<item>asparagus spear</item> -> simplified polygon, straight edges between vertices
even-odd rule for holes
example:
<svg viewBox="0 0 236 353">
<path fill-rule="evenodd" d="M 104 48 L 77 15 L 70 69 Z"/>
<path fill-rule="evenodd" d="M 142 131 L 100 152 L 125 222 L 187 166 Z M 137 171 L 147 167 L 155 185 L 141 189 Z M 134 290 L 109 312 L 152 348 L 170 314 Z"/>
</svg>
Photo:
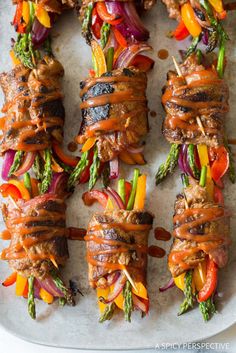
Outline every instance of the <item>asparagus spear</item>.
<svg viewBox="0 0 236 353">
<path fill-rule="evenodd" d="M 101 29 L 101 37 L 100 41 L 102 49 L 104 49 L 107 43 L 109 37 L 111 25 L 105 22 L 104 22 Z"/>
<path fill-rule="evenodd" d="M 64 297 L 67 303 L 70 305 L 74 306 L 75 304 L 74 299 L 72 295 L 71 290 L 66 287 L 61 279 L 58 275 L 57 271 L 53 270 L 50 273 L 52 277 L 53 281 L 58 289 L 64 294 Z"/>
<path fill-rule="evenodd" d="M 41 194 L 45 193 L 48 189 L 51 183 L 52 177 L 52 166 L 51 168 L 52 160 L 52 152 L 49 148 L 44 151 L 45 161 L 43 176 L 42 181 L 40 189 Z"/>
<path fill-rule="evenodd" d="M 24 154 L 24 152 L 22 151 L 17 151 L 15 154 L 13 163 L 8 174 L 8 177 L 12 177 L 11 176 L 15 171 L 17 171 L 21 164 Z"/>
<path fill-rule="evenodd" d="M 128 202 L 127 206 L 127 210 L 132 210 L 133 208 L 135 197 L 137 186 L 138 179 L 139 175 L 140 174 L 139 169 L 135 168 L 134 171 L 133 179 L 132 184 L 132 188 L 130 196 Z"/>
<path fill-rule="evenodd" d="M 106 57 L 107 65 L 107 71 L 112 71 L 113 65 L 114 51 L 114 47 L 110 47 L 107 52 L 107 59 Z"/>
<path fill-rule="evenodd" d="M 184 277 L 185 285 L 184 292 L 185 298 L 183 302 L 180 307 L 180 311 L 179 311 L 178 315 L 181 315 L 187 311 L 188 309 L 193 307 L 194 302 L 194 298 L 192 292 L 192 282 L 193 272 L 191 271 L 187 271 L 185 274 L 185 279 Z"/>
<path fill-rule="evenodd" d="M 32 189 L 31 182 L 30 174 L 27 172 L 26 172 L 23 177 L 24 179 L 24 184 L 25 186 L 28 190 L 30 194 L 32 193 Z"/>
<path fill-rule="evenodd" d="M 199 179 L 200 173 L 200 172 L 196 165 L 195 161 L 194 148 L 195 148 L 193 144 L 189 144 L 191 145 L 188 145 L 188 159 L 189 165 L 193 173 L 193 176 L 197 179 Z"/>
<path fill-rule="evenodd" d="M 156 175 L 156 185 L 160 184 L 165 177 L 169 174 L 173 173 L 174 170 L 177 164 L 179 155 L 180 145 L 176 144 L 172 144 L 170 150 L 170 151 L 165 162 L 162 164 L 160 166 Z"/>
<path fill-rule="evenodd" d="M 35 172 L 36 179 L 41 181 L 43 178 L 43 163 L 42 159 L 39 154 L 37 154 L 34 161 L 33 168 L 34 174 Z"/>
<path fill-rule="evenodd" d="M 90 44 L 92 38 L 91 27 L 92 15 L 93 5 L 91 2 L 87 7 L 85 11 L 84 18 L 82 24 L 82 34 L 85 38 L 87 43 Z"/>
<path fill-rule="evenodd" d="M 99 177 L 98 172 L 100 165 L 100 160 L 98 156 L 98 150 L 96 145 L 94 148 L 94 152 L 93 161 L 90 168 L 90 173 L 89 186 L 89 190 L 91 190 L 94 186 L 98 178 Z"/>
<path fill-rule="evenodd" d="M 190 56 L 190 55 L 196 51 L 197 46 L 201 39 L 201 35 L 200 35 L 196 37 L 193 37 L 192 43 L 191 44 L 186 53 L 186 57 Z"/>
<path fill-rule="evenodd" d="M 79 178 L 81 174 L 88 164 L 89 163 L 88 158 L 88 151 L 82 153 L 81 158 L 78 163 L 77 165 L 71 174 L 68 181 L 68 188 L 70 189 L 74 187 L 76 182 Z"/>
<path fill-rule="evenodd" d="M 199 304 L 199 308 L 201 312 L 204 319 L 204 321 L 208 321 L 211 317 L 216 311 L 215 305 L 213 299 L 213 297 L 211 297 L 206 300 L 207 301 L 201 302 Z"/>
<path fill-rule="evenodd" d="M 124 307 L 125 319 L 126 321 L 131 322 L 131 314 L 133 309 L 132 292 L 132 288 L 130 282 L 127 280 L 123 290 L 124 303 Z"/>
<path fill-rule="evenodd" d="M 102 323 L 107 320 L 111 320 L 112 317 L 114 313 L 115 309 L 115 303 L 113 302 L 109 304 L 108 304 L 105 309 L 102 315 L 99 320 L 99 323 Z"/>
<path fill-rule="evenodd" d="M 236 175 L 234 161 L 233 155 L 230 147 L 228 144 L 228 142 L 226 138 L 225 137 L 224 143 L 225 147 L 227 150 L 229 154 L 229 177 L 230 181 L 234 184 L 236 180 Z"/>
<path fill-rule="evenodd" d="M 36 318 L 36 314 L 34 298 L 34 276 L 30 276 L 28 279 L 28 311 L 32 319 L 34 319 Z"/>
<path fill-rule="evenodd" d="M 103 169 L 102 174 L 102 179 L 104 187 L 105 187 L 109 186 L 110 182 L 109 176 L 110 174 L 110 170 L 109 163 L 106 163 Z"/>
<path fill-rule="evenodd" d="M 39 56 L 39 52 L 34 50 L 33 47 L 31 33 L 25 33 L 23 34 L 19 34 L 13 48 L 16 57 L 21 61 L 23 65 L 31 69 L 35 67 L 36 58 L 40 57 Z"/>
<path fill-rule="evenodd" d="M 125 196 L 125 179 L 119 179 L 118 184 L 118 193 L 122 200 L 124 204 L 126 203 Z"/>
</svg>

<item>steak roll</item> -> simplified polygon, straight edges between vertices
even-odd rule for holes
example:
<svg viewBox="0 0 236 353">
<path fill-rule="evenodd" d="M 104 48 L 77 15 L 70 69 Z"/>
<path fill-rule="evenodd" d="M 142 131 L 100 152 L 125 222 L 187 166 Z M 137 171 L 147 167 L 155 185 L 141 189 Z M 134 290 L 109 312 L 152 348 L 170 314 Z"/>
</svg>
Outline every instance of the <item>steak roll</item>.
<svg viewBox="0 0 236 353">
<path fill-rule="evenodd" d="M 217 147 L 223 144 L 224 132 L 225 115 L 229 110 L 229 91 L 228 86 L 224 80 L 219 78 L 217 73 L 214 67 L 207 68 L 203 65 L 199 65 L 197 61 L 197 56 L 194 54 L 187 58 L 180 68 L 182 76 L 178 76 L 176 72 L 170 71 L 168 72 L 166 85 L 163 90 L 162 103 L 167 114 L 163 123 L 163 133 L 165 137 L 169 142 L 177 144 L 205 144 L 210 147 Z"/>
<path fill-rule="evenodd" d="M 148 250 L 148 238 L 149 232 L 152 227 L 153 217 L 150 213 L 144 211 L 140 212 L 135 210 L 130 211 L 124 210 L 116 210 L 112 211 L 106 211 L 103 213 L 95 213 L 89 224 L 87 234 L 85 238 L 87 246 L 87 258 L 89 269 L 89 282 L 92 288 L 98 287 L 105 288 L 110 278 L 116 271 L 120 272 L 126 266 L 130 275 L 135 282 L 141 282 L 146 285 L 147 252 Z"/>
<path fill-rule="evenodd" d="M 8 261 L 12 270 L 25 277 L 33 276 L 41 280 L 45 279 L 49 275 L 51 270 L 55 267 L 55 263 L 58 265 L 64 265 L 69 256 L 67 244 L 65 216 L 66 206 L 63 200 L 54 194 L 45 194 L 36 197 L 28 201 L 21 199 L 14 203 L 10 202 L 3 205 L 3 215 L 7 230 L 11 236 L 10 246 L 2 251 L 1 258 Z"/>
<path fill-rule="evenodd" d="M 148 113 L 146 93 L 147 81 L 146 74 L 133 67 L 128 69 L 117 69 L 96 78 L 89 78 L 81 82 L 81 91 L 80 95 L 82 100 L 81 106 L 82 112 L 82 122 L 77 141 L 79 144 L 83 144 L 90 137 L 97 137 L 98 156 L 102 162 L 110 161 L 131 145 L 140 142 L 141 138 L 148 133 Z"/>
<path fill-rule="evenodd" d="M 2 154 L 9 149 L 14 150 L 18 150 L 27 152 L 44 150 L 50 146 L 53 139 L 59 142 L 63 141 L 62 140 L 65 113 L 62 101 L 63 96 L 62 94 L 60 80 L 64 73 L 62 65 L 56 59 L 49 57 L 44 57 L 34 70 L 30 70 L 22 65 L 18 65 L 9 72 L 0 74 L 0 84 L 5 95 L 5 104 L 2 110 L 5 114 L 3 128 L 3 134 L 0 143 L 0 153 Z"/>
<path fill-rule="evenodd" d="M 57 14 L 61 14 L 64 9 L 73 8 L 77 5 L 78 1 L 76 0 L 32 0 L 32 2 L 36 3 L 44 9 L 49 12 L 55 13 Z M 19 2 L 19 0 L 13 0 L 13 4 L 18 4 Z"/>
<path fill-rule="evenodd" d="M 174 239 L 168 259 L 168 263 L 170 271 L 173 277 L 177 277 L 187 270 L 196 268 L 199 263 L 204 261 L 208 255 L 220 269 L 227 264 L 228 256 L 228 248 L 231 243 L 230 236 L 230 215 L 223 205 L 217 204 L 210 200 L 205 187 L 198 186 L 200 185 L 192 180 L 190 185 L 184 189 L 184 193 L 177 196 L 175 204 L 175 214 L 173 219 L 174 227 L 173 233 Z M 187 201 L 188 208 L 185 207 Z"/>
</svg>

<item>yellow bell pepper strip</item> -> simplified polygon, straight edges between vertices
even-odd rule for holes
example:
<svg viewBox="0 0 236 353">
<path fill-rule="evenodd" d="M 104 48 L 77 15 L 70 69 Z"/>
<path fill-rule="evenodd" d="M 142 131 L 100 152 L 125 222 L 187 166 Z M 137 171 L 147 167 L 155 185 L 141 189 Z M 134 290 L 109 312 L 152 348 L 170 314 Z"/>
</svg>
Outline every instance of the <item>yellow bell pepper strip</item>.
<svg viewBox="0 0 236 353">
<path fill-rule="evenodd" d="M 8 181 L 8 183 L 13 185 L 17 187 L 21 194 L 21 197 L 25 200 L 27 201 L 30 200 L 31 196 L 30 198 L 30 194 L 29 192 L 22 182 L 18 180 L 16 180 L 12 179 Z"/>
<path fill-rule="evenodd" d="M 220 14 L 220 13 L 224 12 L 224 10 L 222 0 L 209 0 L 209 2 L 212 6 L 216 12 Z"/>
<path fill-rule="evenodd" d="M 202 29 L 195 16 L 194 10 L 193 9 L 189 2 L 187 2 L 181 6 L 181 16 L 184 23 L 190 34 L 194 37 L 198 37 L 202 31 Z"/>
<path fill-rule="evenodd" d="M 122 293 L 120 293 L 116 298 L 114 302 L 115 302 L 116 305 L 119 309 L 124 310 L 124 297 Z"/>
<path fill-rule="evenodd" d="M 100 76 L 106 72 L 107 72 L 107 69 L 105 56 L 102 49 L 99 44 L 95 41 L 93 40 L 91 43 L 91 47 L 93 56 L 96 63 L 96 76 L 100 77 Z"/>
<path fill-rule="evenodd" d="M 43 288 L 41 288 L 39 293 L 40 297 L 45 303 L 49 304 L 53 303 L 54 299 L 53 295 L 52 295 Z"/>
<path fill-rule="evenodd" d="M 196 266 L 193 272 L 193 280 L 196 288 L 198 292 L 202 289 L 206 281 L 206 262 L 204 259 L 204 261 L 199 263 L 197 267 Z"/>
<path fill-rule="evenodd" d="M 24 292 L 26 286 L 28 282 L 27 278 L 20 276 L 22 275 L 17 274 L 16 285 L 15 292 L 16 296 L 22 296 Z"/>
<path fill-rule="evenodd" d="M 138 177 L 137 188 L 134 204 L 133 208 L 137 210 L 137 209 L 140 210 L 144 209 L 146 193 L 146 175 L 142 175 Z"/>
<path fill-rule="evenodd" d="M 135 282 L 135 286 L 137 290 L 136 291 L 133 287 L 132 290 L 132 292 L 137 296 L 144 299 L 148 300 L 148 295 L 146 287 L 141 283 L 143 282 Z"/>
<path fill-rule="evenodd" d="M 102 303 L 99 299 L 101 297 L 105 298 L 106 300 L 108 296 L 110 291 L 109 287 L 108 287 L 104 289 L 100 288 L 97 288 L 97 292 L 98 304 L 100 312 L 101 313 L 103 313 L 105 309 L 107 304 Z"/>
<path fill-rule="evenodd" d="M 22 17 L 25 24 L 27 26 L 30 20 L 30 9 L 28 1 L 23 1 L 22 12 Z"/>
<path fill-rule="evenodd" d="M 174 278 L 175 285 L 181 290 L 184 291 L 185 287 L 185 276 L 186 272 L 185 272 L 180 275 Z M 195 293 L 195 284 L 193 279 L 192 282 L 192 293 Z"/>
<path fill-rule="evenodd" d="M 14 50 L 10 50 L 10 53 L 9 51 L 11 59 L 14 66 L 19 65 L 21 63 L 19 59 L 15 56 Z"/>
<path fill-rule="evenodd" d="M 110 198 L 109 196 L 106 207 L 106 209 L 104 210 L 109 211 L 110 210 L 114 210 L 114 206 L 111 199 Z"/>
<path fill-rule="evenodd" d="M 93 147 L 96 142 L 96 137 L 91 137 L 87 139 L 87 140 L 82 147 L 81 151 L 83 152 L 87 152 L 88 151 Z"/>
<path fill-rule="evenodd" d="M 37 4 L 35 8 L 35 15 L 40 23 L 44 26 L 44 27 L 49 28 L 51 27 L 51 23 L 49 14 L 48 13 L 42 6 L 42 5 Z"/>
<path fill-rule="evenodd" d="M 129 153 L 129 154 L 131 157 L 136 163 L 136 164 L 141 165 L 145 165 L 146 163 L 145 159 L 144 158 L 142 153 Z"/>
<path fill-rule="evenodd" d="M 206 145 L 200 144 L 201 145 L 197 145 L 197 148 L 200 162 L 201 166 L 205 166 L 207 167 L 206 186 L 208 194 L 210 198 L 213 198 L 214 184 L 212 180 L 211 173 L 210 165 L 209 160 L 208 153 L 208 149 Z"/>
</svg>

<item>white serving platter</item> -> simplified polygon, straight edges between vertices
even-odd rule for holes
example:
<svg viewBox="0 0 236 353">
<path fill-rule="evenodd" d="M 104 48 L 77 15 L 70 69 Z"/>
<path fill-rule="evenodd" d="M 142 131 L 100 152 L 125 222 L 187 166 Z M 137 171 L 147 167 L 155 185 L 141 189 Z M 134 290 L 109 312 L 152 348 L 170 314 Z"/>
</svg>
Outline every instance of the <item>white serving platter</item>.
<svg viewBox="0 0 236 353">
<path fill-rule="evenodd" d="M 236 283 L 235 278 L 236 266 L 235 219 L 233 216 L 231 231 L 233 242 L 228 267 L 221 271 L 218 290 L 222 295 L 218 303 L 218 312 L 210 322 L 204 323 L 198 308 L 177 318 L 178 308 L 183 298 L 180 292 L 175 288 L 163 293 L 159 293 L 159 287 L 167 282 L 170 276 L 166 264 L 166 257 L 162 259 L 150 259 L 148 267 L 148 278 L 151 303 L 150 314 L 142 320 L 137 312 L 132 315 L 132 323 L 124 322 L 122 315 L 116 315 L 113 320 L 104 324 L 99 324 L 95 293 L 88 287 L 87 276 L 87 265 L 85 259 L 85 247 L 82 242 L 70 241 L 69 246 L 71 255 L 63 274 L 66 279 L 77 278 L 80 288 L 84 295 L 77 298 L 75 307 L 59 307 L 57 303 L 49 306 L 37 300 L 37 320 L 33 322 L 27 313 L 27 304 L 25 300 L 14 295 L 14 288 L 5 289 L 0 285 L 0 325 L 13 334 L 32 342 L 59 347 L 67 347 L 81 349 L 141 349 L 159 346 L 163 343 L 181 343 L 205 339 L 226 329 L 236 322 Z M 179 170 L 162 185 L 156 188 L 154 181 L 154 176 L 158 166 L 167 154 L 169 146 L 161 134 L 161 126 L 163 115 L 160 98 L 167 70 L 173 67 L 171 55 L 178 57 L 177 43 L 166 37 L 167 33 L 177 25 L 174 21 L 168 20 L 165 8 L 159 1 L 153 10 L 145 14 L 144 22 L 151 32 L 152 57 L 157 61 L 155 67 L 149 75 L 148 94 L 150 111 L 156 111 L 157 117 L 150 117 L 150 132 L 146 139 L 146 158 L 149 164 L 140 169 L 148 174 L 147 208 L 155 214 L 154 227 L 162 226 L 171 231 L 173 208 L 175 196 L 181 189 Z M 80 24 L 72 12 L 62 16 L 55 26 L 53 42 L 54 52 L 65 68 L 64 87 L 66 113 L 65 136 L 65 147 L 78 132 L 81 118 L 79 107 L 79 82 L 86 77 L 91 63 L 90 49 L 81 36 Z M 235 119 L 236 107 L 236 13 L 230 13 L 227 22 L 227 28 L 231 39 L 228 45 L 228 65 L 225 77 L 229 84 L 231 110 L 226 121 L 230 139 L 236 137 Z M 10 39 L 15 35 L 10 25 L 13 14 L 13 7 L 10 1 L 0 0 L 0 32 L 1 36 L 0 47 L 1 56 L 0 63 L 0 71 L 11 69 L 11 62 L 9 57 Z M 76 226 L 85 227 L 95 208 L 85 208 L 80 197 L 87 187 L 79 186 L 68 202 L 68 226 Z M 236 198 L 235 187 L 226 181 L 225 202 L 233 212 Z M 7 263 L 1 262 L 0 267 L 0 282 L 10 273 Z M 166 48 L 169 52 L 169 57 L 165 60 L 157 59 L 157 51 Z M 156 242 L 151 232 L 149 244 L 157 244 L 168 250 L 170 243 Z M 131 178 L 132 168 L 122 166 L 121 175 Z M 0 241 L 0 251 L 7 245 Z M 0 223 L 0 230 L 4 228 L 3 222 Z M 0 105 L 4 101 L 1 93 Z M 181 43 L 183 49 L 187 43 Z"/>
</svg>

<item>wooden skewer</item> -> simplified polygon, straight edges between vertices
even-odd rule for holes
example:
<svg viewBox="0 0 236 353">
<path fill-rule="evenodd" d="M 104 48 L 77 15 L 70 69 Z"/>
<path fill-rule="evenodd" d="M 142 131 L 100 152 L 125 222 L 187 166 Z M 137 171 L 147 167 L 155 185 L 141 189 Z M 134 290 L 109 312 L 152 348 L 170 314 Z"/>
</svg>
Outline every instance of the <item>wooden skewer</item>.
<svg viewBox="0 0 236 353">
<path fill-rule="evenodd" d="M 179 77 L 183 77 L 181 70 L 174 56 L 172 56 L 172 59 L 176 70 Z M 197 116 L 196 119 L 198 125 L 201 131 L 204 136 L 206 135 L 205 132 L 205 131 L 200 118 L 201 117 Z"/>
<path fill-rule="evenodd" d="M 19 210 L 20 210 L 19 206 L 17 205 L 15 201 L 12 197 L 12 196 L 9 195 L 8 197 L 11 203 Z"/>
<path fill-rule="evenodd" d="M 129 273 L 123 264 L 121 265 L 123 266 L 122 270 L 131 284 L 135 291 L 138 292 L 137 288 L 134 282 Z"/>
</svg>

